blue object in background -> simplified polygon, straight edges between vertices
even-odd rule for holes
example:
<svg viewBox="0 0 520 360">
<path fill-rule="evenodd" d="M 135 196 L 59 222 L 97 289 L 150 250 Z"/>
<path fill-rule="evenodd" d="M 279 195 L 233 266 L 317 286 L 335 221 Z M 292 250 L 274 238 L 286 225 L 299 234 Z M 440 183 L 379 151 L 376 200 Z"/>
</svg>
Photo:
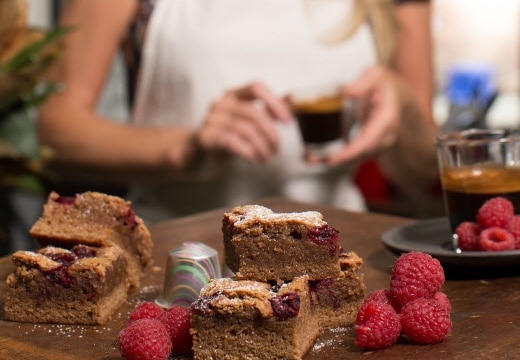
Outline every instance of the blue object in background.
<svg viewBox="0 0 520 360">
<path fill-rule="evenodd" d="M 487 128 L 486 115 L 498 94 L 494 71 L 490 66 L 482 65 L 468 65 L 460 64 L 452 68 L 448 75 L 446 93 L 450 107 L 448 119 L 443 125 L 443 129 L 450 131 L 472 128 Z"/>
</svg>

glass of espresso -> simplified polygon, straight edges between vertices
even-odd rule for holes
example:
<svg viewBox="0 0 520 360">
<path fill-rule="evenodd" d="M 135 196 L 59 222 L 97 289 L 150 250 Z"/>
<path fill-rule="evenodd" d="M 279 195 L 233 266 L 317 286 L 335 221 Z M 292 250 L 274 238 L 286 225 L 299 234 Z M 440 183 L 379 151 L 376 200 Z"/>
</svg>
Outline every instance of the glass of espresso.
<svg viewBox="0 0 520 360">
<path fill-rule="evenodd" d="M 478 129 L 471 129 L 458 132 L 451 132 L 438 135 L 436 139 L 437 154 L 446 210 L 454 239 L 454 244 L 456 248 L 456 238 L 455 231 L 458 225 L 465 221 L 475 222 L 478 210 L 486 200 L 499 196 L 509 199 L 515 207 L 515 213 L 520 210 L 520 137 L 518 132 L 506 130 Z"/>
<path fill-rule="evenodd" d="M 315 156 L 325 156 L 331 152 L 338 149 L 348 137 L 350 130 L 355 122 L 354 109 L 355 104 L 342 98 L 338 89 L 327 92 L 296 92 L 291 95 L 291 99 L 292 109 L 299 126 L 306 152 Z"/>
</svg>

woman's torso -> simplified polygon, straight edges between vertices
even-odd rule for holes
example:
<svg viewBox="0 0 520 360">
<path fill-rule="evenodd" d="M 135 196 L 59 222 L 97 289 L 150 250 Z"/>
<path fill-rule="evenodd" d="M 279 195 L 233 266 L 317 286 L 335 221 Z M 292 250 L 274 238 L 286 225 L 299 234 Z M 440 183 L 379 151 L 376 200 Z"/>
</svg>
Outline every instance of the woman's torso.
<svg viewBox="0 0 520 360">
<path fill-rule="evenodd" d="M 195 127 L 200 125 L 210 104 L 226 90 L 259 79 L 281 97 L 292 90 L 317 85 L 348 83 L 358 76 L 363 69 L 376 61 L 369 26 L 363 26 L 348 40 L 339 44 L 326 44 L 317 40 L 320 35 L 329 30 L 338 22 L 349 20 L 351 2 L 347 0 L 158 0 L 147 27 L 146 41 L 142 54 L 139 86 L 135 100 L 133 118 L 134 123 L 158 126 L 182 125 Z M 300 200 L 322 202 L 347 208 L 362 208 L 362 199 L 352 188 L 345 169 L 327 169 L 307 166 L 302 160 L 302 146 L 296 123 L 280 125 L 281 153 L 269 167 L 252 166 L 235 159 L 219 167 L 217 177 L 189 178 L 169 184 L 169 208 L 174 215 L 203 210 L 207 208 L 245 202 L 264 196 L 286 196 Z M 163 189 L 158 196 L 156 190 L 140 186 L 140 198 L 167 199 Z M 141 20 L 146 19 L 146 13 L 141 13 Z"/>
</svg>

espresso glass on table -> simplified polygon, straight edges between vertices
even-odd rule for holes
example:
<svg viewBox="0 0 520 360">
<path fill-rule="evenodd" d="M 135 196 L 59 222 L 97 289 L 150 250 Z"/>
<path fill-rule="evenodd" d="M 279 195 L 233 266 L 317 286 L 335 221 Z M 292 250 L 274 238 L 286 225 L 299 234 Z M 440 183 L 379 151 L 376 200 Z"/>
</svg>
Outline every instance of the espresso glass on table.
<svg viewBox="0 0 520 360">
<path fill-rule="evenodd" d="M 326 90 L 317 88 L 313 89 L 295 91 L 291 93 L 291 102 L 293 113 L 298 123 L 306 153 L 309 155 L 323 157 L 340 148 L 348 138 L 351 129 L 355 122 L 355 101 L 343 98 L 338 89 L 333 88 Z"/>
<path fill-rule="evenodd" d="M 464 221 L 470 221 L 475 222 L 478 210 L 486 201 L 494 197 L 505 197 L 512 202 L 516 211 L 520 210 L 520 137 L 518 132 L 506 130 L 480 129 L 470 129 L 465 131 L 444 133 L 437 136 L 436 145 L 438 161 L 446 209 L 453 237 L 455 249 L 457 246 L 456 228 Z"/>
</svg>

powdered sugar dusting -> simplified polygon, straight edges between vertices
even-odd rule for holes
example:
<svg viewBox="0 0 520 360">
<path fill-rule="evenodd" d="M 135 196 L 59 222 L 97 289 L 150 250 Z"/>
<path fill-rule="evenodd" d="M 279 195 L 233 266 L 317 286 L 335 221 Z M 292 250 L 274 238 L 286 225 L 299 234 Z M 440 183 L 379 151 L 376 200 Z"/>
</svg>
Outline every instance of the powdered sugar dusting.
<svg viewBox="0 0 520 360">
<path fill-rule="evenodd" d="M 61 338 L 82 338 L 86 336 L 93 331 L 99 334 L 107 334 L 111 335 L 113 329 L 109 327 L 89 327 L 78 325 L 47 324 L 33 324 L 33 326 L 29 328 L 24 326 L 22 331 L 22 327 L 20 325 L 20 332 L 28 336 L 33 335 L 39 335 L 44 334 L 57 336 Z"/>
<path fill-rule="evenodd" d="M 233 209 L 233 213 L 236 217 L 235 226 L 246 226 L 251 223 L 266 222 L 286 222 L 288 221 L 305 223 L 307 225 L 317 227 L 325 225 L 327 223 L 323 220 L 323 216 L 320 212 L 314 211 L 297 212 L 283 213 L 274 213 L 271 209 L 258 205 L 247 205 L 245 206 L 237 207 Z"/>
<path fill-rule="evenodd" d="M 313 346 L 312 351 L 315 355 L 320 354 L 321 351 L 330 352 L 330 349 L 336 347 L 348 347 L 350 342 L 352 341 L 351 337 L 352 331 L 352 327 L 338 327 L 334 328 L 330 328 L 326 330 L 326 335 L 321 337 L 317 339 Z"/>
</svg>

